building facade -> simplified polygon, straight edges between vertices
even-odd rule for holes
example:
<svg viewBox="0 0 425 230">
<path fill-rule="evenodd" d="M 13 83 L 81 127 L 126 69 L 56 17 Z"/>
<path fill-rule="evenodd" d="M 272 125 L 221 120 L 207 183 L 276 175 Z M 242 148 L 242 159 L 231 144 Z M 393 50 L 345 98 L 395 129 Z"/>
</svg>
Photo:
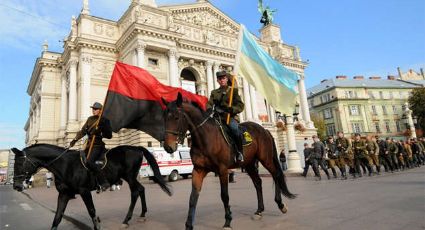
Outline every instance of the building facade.
<svg viewBox="0 0 425 230">
<path fill-rule="evenodd" d="M 334 79 L 323 80 L 320 84 L 307 90 L 309 104 L 311 111 L 324 119 L 326 126 L 326 135 L 336 135 L 336 131 L 342 131 L 347 134 L 361 133 L 363 135 L 379 135 L 385 137 L 395 137 L 401 139 L 406 135 L 406 131 L 410 126 L 405 125 L 406 119 L 402 119 L 406 116 L 406 103 L 413 88 L 425 87 L 425 78 L 422 68 L 419 73 L 412 70 L 404 73 L 398 68 L 399 76 L 388 76 L 387 80 L 379 77 L 371 77 L 367 80 L 362 76 L 356 76 L 352 79 L 349 79 L 345 76 L 338 76 Z"/>
<path fill-rule="evenodd" d="M 36 61 L 27 92 L 31 96 L 29 117 L 25 126 L 27 146 L 36 142 L 67 145 L 90 114 L 90 105 L 96 101 L 103 103 L 115 60 L 145 68 L 165 84 L 186 89 L 198 94 L 208 96 L 211 91 L 219 86 L 215 78 L 215 73 L 221 70 L 232 71 L 234 65 L 240 25 L 222 12 L 206 0 L 198 0 L 193 3 L 158 7 L 154 0 L 132 0 L 127 10 L 117 22 L 90 15 L 88 1 L 84 0 L 81 14 L 76 18 L 72 16 L 70 33 L 65 40 L 63 53 L 56 53 L 48 50 L 48 45 L 44 43 L 42 55 Z M 288 68 L 297 72 L 301 77 L 299 83 L 300 99 L 299 97 L 300 111 L 299 119 L 308 130 L 293 137 L 300 141 L 316 132 L 311 122 L 304 82 L 304 70 L 308 64 L 301 59 L 298 47 L 285 44 L 282 40 L 279 26 L 272 24 L 261 29 L 261 37 L 257 40 L 270 54 Z M 246 105 L 245 110 L 241 115 L 242 119 L 259 122 L 269 129 L 279 140 L 280 150 L 288 137 L 276 128 L 276 115 L 274 109 L 266 103 L 263 97 L 256 92 L 255 87 L 250 85 L 244 79 L 238 78 L 239 92 Z M 114 135 L 114 139 L 106 141 L 108 146 L 123 144 L 151 146 L 159 146 L 158 142 L 143 132 L 125 129 Z"/>
</svg>

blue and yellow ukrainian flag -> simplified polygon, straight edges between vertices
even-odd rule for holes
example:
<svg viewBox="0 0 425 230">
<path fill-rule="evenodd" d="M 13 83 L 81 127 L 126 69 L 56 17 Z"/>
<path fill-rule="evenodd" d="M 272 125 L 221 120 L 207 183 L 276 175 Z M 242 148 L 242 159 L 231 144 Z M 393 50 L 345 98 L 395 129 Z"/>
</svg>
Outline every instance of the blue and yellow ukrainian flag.
<svg viewBox="0 0 425 230">
<path fill-rule="evenodd" d="M 294 111 L 298 91 L 297 93 L 298 74 L 286 68 L 267 53 L 255 40 L 252 34 L 248 32 L 242 24 L 239 39 L 239 51 L 236 56 L 235 72 L 255 88 L 267 101 L 274 108 L 284 114 L 292 114 Z"/>
</svg>

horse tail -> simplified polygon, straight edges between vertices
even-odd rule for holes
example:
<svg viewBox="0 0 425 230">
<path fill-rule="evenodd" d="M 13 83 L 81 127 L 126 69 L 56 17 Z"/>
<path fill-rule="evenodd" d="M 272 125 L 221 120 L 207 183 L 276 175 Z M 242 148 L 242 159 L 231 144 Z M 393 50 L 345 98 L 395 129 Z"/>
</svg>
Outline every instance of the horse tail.
<svg viewBox="0 0 425 230">
<path fill-rule="evenodd" d="M 169 186 L 162 176 L 160 172 L 158 164 L 156 160 L 152 154 L 145 148 L 143 147 L 138 148 L 143 152 L 143 154 L 151 168 L 154 174 L 154 176 L 153 181 L 159 185 L 163 191 L 169 195 L 170 197 L 172 194 L 172 190 L 171 186 Z"/>
<path fill-rule="evenodd" d="M 292 199 L 296 198 L 297 195 L 296 194 L 292 194 L 288 189 L 286 182 L 286 178 L 279 162 L 277 150 L 274 138 L 273 137 L 270 132 L 268 132 L 270 137 L 272 138 L 273 144 L 273 163 L 276 169 L 276 174 L 274 177 L 275 182 L 280 189 L 283 195 L 288 198 Z"/>
</svg>

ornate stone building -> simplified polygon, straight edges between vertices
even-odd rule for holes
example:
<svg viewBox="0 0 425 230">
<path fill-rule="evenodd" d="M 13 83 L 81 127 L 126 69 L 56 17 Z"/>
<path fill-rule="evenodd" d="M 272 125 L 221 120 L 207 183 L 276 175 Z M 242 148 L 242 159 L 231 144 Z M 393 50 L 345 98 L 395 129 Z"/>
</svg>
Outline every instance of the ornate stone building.
<svg viewBox="0 0 425 230">
<path fill-rule="evenodd" d="M 95 101 L 103 102 L 115 61 L 120 61 L 147 69 L 163 83 L 183 88 L 208 97 L 210 91 L 219 86 L 214 77 L 216 72 L 223 69 L 231 71 L 234 65 L 240 25 L 207 1 L 199 0 L 193 3 L 158 7 L 154 0 L 132 0 L 127 10 L 117 22 L 90 15 L 88 1 L 84 0 L 81 15 L 71 18 L 71 30 L 64 42 L 64 49 L 62 53 L 49 52 L 46 43 L 41 56 L 36 61 L 27 92 L 31 97 L 29 118 L 25 126 L 27 145 L 38 142 L 62 145 L 69 143 L 90 113 L 90 105 Z M 308 65 L 301 60 L 298 47 L 285 44 L 282 40 L 279 26 L 270 25 L 261 29 L 261 37 L 257 40 L 268 52 L 287 67 L 299 73 L 301 77 L 299 84 L 300 98 L 299 103 L 301 108 L 299 119 L 308 129 L 303 133 L 299 133 L 295 138 L 302 140 L 316 131 L 311 123 L 304 83 L 304 69 Z M 247 107 L 242 115 L 242 120 L 254 120 L 269 128 L 278 139 L 281 148 L 287 136 L 276 128 L 276 113 L 255 90 L 255 88 L 242 79 L 238 79 L 241 95 Z M 157 146 L 160 144 L 142 132 L 131 130 L 123 130 L 107 143 L 111 145 L 124 144 L 150 145 Z"/>
</svg>

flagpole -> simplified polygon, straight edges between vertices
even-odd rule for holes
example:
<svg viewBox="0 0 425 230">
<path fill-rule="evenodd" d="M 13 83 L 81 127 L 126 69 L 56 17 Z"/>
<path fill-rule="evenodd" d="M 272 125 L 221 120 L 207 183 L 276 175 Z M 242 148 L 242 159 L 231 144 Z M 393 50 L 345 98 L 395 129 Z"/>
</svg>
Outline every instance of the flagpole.
<svg viewBox="0 0 425 230">
<path fill-rule="evenodd" d="M 231 108 L 233 100 L 233 96 L 234 90 L 235 80 L 236 76 L 234 75 L 232 76 L 232 80 L 230 94 L 228 105 L 229 108 Z M 228 113 L 227 116 L 226 124 L 228 125 L 230 122 L 230 115 L 232 114 Z"/>
<path fill-rule="evenodd" d="M 240 57 L 241 51 L 242 41 L 243 37 L 244 27 L 241 23 L 240 25 L 238 39 L 237 52 L 236 52 L 234 69 L 233 72 L 231 88 L 228 106 L 229 108 L 232 106 L 233 96 L 235 84 L 236 77 L 238 76 L 239 68 Z M 229 124 L 230 122 L 230 113 L 227 114 L 226 124 Z"/>
</svg>

